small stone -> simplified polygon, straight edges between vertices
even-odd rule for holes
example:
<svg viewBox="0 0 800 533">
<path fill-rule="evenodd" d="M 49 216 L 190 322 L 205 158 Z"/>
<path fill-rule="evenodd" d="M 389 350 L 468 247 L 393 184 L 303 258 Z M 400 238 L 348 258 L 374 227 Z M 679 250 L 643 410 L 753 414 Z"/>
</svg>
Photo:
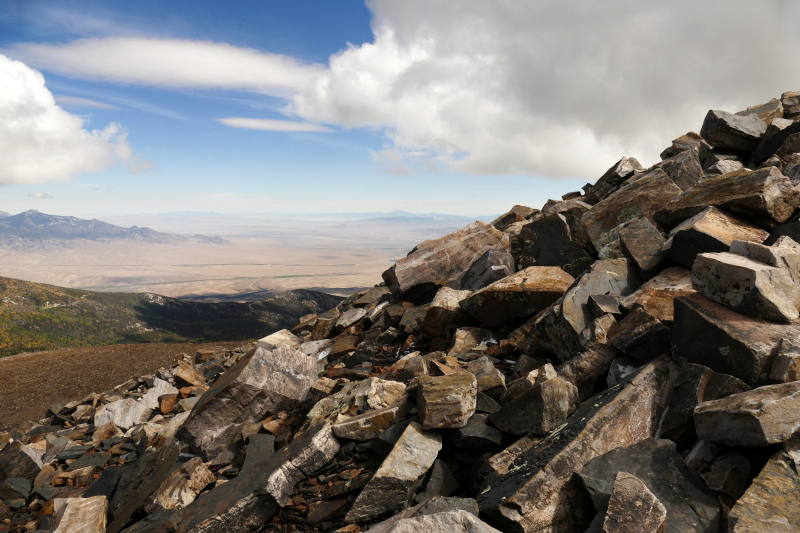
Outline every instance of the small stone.
<svg viewBox="0 0 800 533">
<path fill-rule="evenodd" d="M 336 323 L 336 328 L 343 330 L 355 324 L 367 315 L 366 309 L 362 308 L 354 308 L 344 312 L 341 315 Z"/>
<path fill-rule="evenodd" d="M 459 328 L 455 333 L 453 337 L 452 345 L 449 351 L 449 355 L 456 355 L 466 353 L 478 346 L 490 342 L 495 342 L 492 331 L 485 329 L 468 327 L 470 328 Z"/>
<path fill-rule="evenodd" d="M 639 478 L 620 470 L 617 474 L 603 526 L 603 533 L 663 533 L 667 519 L 667 509 Z"/>
<path fill-rule="evenodd" d="M 468 374 L 454 374 L 442 376 L 422 376 L 419 381 L 417 406 L 420 413 L 420 422 L 423 429 L 442 428 L 461 428 L 465 426 L 470 418 L 475 412 L 477 389 L 477 381 L 474 375 Z"/>
<path fill-rule="evenodd" d="M 506 385 L 505 376 L 492 363 L 488 357 L 484 356 L 467 363 L 466 370 L 474 375 L 477 380 L 477 389 L 493 398 L 499 398 L 502 393 L 506 391 Z"/>
<path fill-rule="evenodd" d="M 761 138 L 766 131 L 766 124 L 755 115 L 740 116 L 728 112 L 711 110 L 706 116 L 700 134 L 712 147 L 751 152 L 756 149 Z"/>
<path fill-rule="evenodd" d="M 588 304 L 595 316 L 599 318 L 607 314 L 611 314 L 618 318 L 621 314 L 620 307 L 620 297 L 615 294 L 611 293 L 609 294 L 593 295 L 589 297 Z"/>
<path fill-rule="evenodd" d="M 712 490 L 728 495 L 737 500 L 743 496 L 746 490 L 751 469 L 750 463 L 746 457 L 738 453 L 735 453 L 716 457 L 710 471 L 701 475 Z"/>
<path fill-rule="evenodd" d="M 633 310 L 637 307 L 640 307 L 663 324 L 671 328 L 674 318 L 674 298 L 697 293 L 692 287 L 690 271 L 680 267 L 673 267 L 665 270 L 647 282 L 634 292 L 621 300 L 621 306 L 628 310 Z"/>
<path fill-rule="evenodd" d="M 191 385 L 198 386 L 205 384 L 207 380 L 203 373 L 190 361 L 182 360 L 178 362 L 178 367 L 173 372 L 176 378 L 178 378 Z"/>
</svg>

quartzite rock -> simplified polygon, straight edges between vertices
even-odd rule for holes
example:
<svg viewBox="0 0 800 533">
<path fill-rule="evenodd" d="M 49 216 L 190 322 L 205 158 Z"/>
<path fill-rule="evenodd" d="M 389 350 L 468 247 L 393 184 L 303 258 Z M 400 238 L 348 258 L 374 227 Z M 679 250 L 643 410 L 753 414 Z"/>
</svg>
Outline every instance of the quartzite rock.
<svg viewBox="0 0 800 533">
<path fill-rule="evenodd" d="M 477 389 L 477 380 L 473 374 L 452 374 L 443 376 L 420 376 L 419 383 L 417 405 L 420 415 L 420 421 L 422 429 L 445 428 L 460 428 L 465 426 L 471 416 L 475 413 Z"/>
<path fill-rule="evenodd" d="M 623 157 L 600 178 L 586 195 L 584 201 L 591 206 L 596 204 L 618 190 L 623 183 L 630 178 L 643 169 L 640 163 L 633 157 Z"/>
<path fill-rule="evenodd" d="M 483 254 L 480 258 L 473 263 L 461 279 L 461 290 L 475 291 L 487 286 L 514 273 L 514 260 L 510 252 L 505 249 L 496 250 L 492 249 Z"/>
<path fill-rule="evenodd" d="M 348 383 L 338 392 L 317 402 L 307 414 L 303 429 L 317 425 L 325 421 L 342 421 L 347 417 L 353 417 L 369 411 L 393 407 L 406 400 L 406 386 L 401 382 L 384 380 L 375 377 L 371 377 L 364 380 Z"/>
<path fill-rule="evenodd" d="M 108 510 L 108 502 L 104 496 L 96 496 L 87 498 L 71 498 L 67 499 L 66 506 L 55 530 L 54 533 L 106 533 L 106 514 Z"/>
<path fill-rule="evenodd" d="M 36 477 L 40 470 L 44 466 L 41 459 L 42 453 L 24 444 L 17 440 L 15 440 L 0 450 L 0 480 L 4 480 L 8 478 L 21 478 L 32 480 Z"/>
<path fill-rule="evenodd" d="M 766 383 L 771 366 L 781 340 L 785 338 L 796 338 L 800 333 L 800 323 L 782 324 L 738 313 L 696 294 L 675 299 L 675 318 L 672 341 L 674 355 L 693 363 L 704 365 L 719 373 L 735 376 L 752 387 Z"/>
<path fill-rule="evenodd" d="M 647 218 L 643 217 L 624 226 L 619 233 L 623 252 L 635 262 L 644 279 L 649 279 L 656 275 L 660 269 L 665 256 L 660 251 L 666 239 Z"/>
<path fill-rule="evenodd" d="M 147 406 L 143 401 L 138 401 L 132 398 L 112 402 L 98 407 L 94 417 L 94 423 L 96 427 L 100 427 L 112 422 L 118 427 L 126 430 L 132 427 L 148 420 L 151 414 L 152 409 Z"/>
<path fill-rule="evenodd" d="M 597 382 L 608 370 L 612 361 L 621 354 L 615 348 L 605 345 L 597 345 L 588 348 L 582 353 L 559 366 L 556 370 L 560 376 L 577 386 L 579 395 L 579 401 L 584 401 L 591 397 Z"/>
<path fill-rule="evenodd" d="M 349 523 L 368 520 L 389 512 L 404 508 L 424 476 L 433 464 L 442 445 L 442 437 L 435 432 L 423 430 L 419 424 L 412 422 L 408 426 L 396 444 L 352 506 L 345 519 Z"/>
<path fill-rule="evenodd" d="M 625 309 L 632 310 L 637 306 L 641 307 L 651 315 L 669 327 L 672 327 L 674 316 L 674 309 L 673 300 L 678 297 L 697 293 L 692 287 L 690 271 L 680 267 L 672 267 L 662 272 L 657 276 L 647 282 L 634 292 L 621 300 L 621 304 Z"/>
<path fill-rule="evenodd" d="M 767 531 L 771 533 L 796 533 L 800 528 L 800 508 L 797 504 L 797 498 L 800 491 L 800 476 L 785 451 L 774 454 L 731 511 L 729 517 L 729 525 L 733 533 L 759 533 Z"/>
<path fill-rule="evenodd" d="M 707 176 L 718 176 L 732 172 L 735 172 L 744 169 L 744 165 L 739 161 L 726 159 L 717 162 L 705 169 Z"/>
<path fill-rule="evenodd" d="M 150 409 L 156 409 L 160 407 L 159 397 L 166 395 L 172 395 L 176 394 L 180 391 L 167 382 L 158 378 L 154 378 L 153 385 L 142 398 L 141 401 L 144 405 L 146 407 Z"/>
<path fill-rule="evenodd" d="M 272 351 L 259 348 L 248 353 L 233 367 L 227 370 L 199 400 L 178 434 L 197 454 L 209 461 L 214 458 L 239 437 L 244 426 L 263 420 L 267 414 L 290 410 L 301 403 L 317 379 L 317 366 L 315 358 L 309 357 L 294 348 L 283 345 Z"/>
<path fill-rule="evenodd" d="M 667 519 L 667 509 L 639 478 L 620 470 L 617 474 L 603 526 L 603 533 L 663 533 Z"/>
<path fill-rule="evenodd" d="M 558 267 L 548 267 L 532 266 L 494 283 L 462 300 L 460 304 L 464 311 L 482 323 L 492 327 L 521 318 L 530 317 L 551 304 L 563 295 L 575 279 Z"/>
<path fill-rule="evenodd" d="M 431 337 L 437 337 L 444 336 L 448 328 L 454 329 L 475 324 L 469 316 L 465 314 L 459 303 L 472 294 L 470 291 L 453 289 L 444 287 L 439 290 L 428 308 L 420 327 L 421 331 Z"/>
<path fill-rule="evenodd" d="M 705 253 L 697 256 L 693 269 L 692 279 L 694 288 L 706 298 L 722 304 L 738 312 L 779 322 L 790 322 L 799 316 L 800 292 L 786 269 L 777 268 L 742 256 L 730 253 Z"/>
<path fill-rule="evenodd" d="M 508 466 L 499 471 L 477 498 L 482 514 L 491 523 L 505 531 L 578 531 L 588 526 L 593 512 L 582 488 L 575 483 L 572 475 L 592 459 L 618 447 L 630 445 L 655 435 L 677 371 L 676 366 L 665 356 L 644 367 L 628 380 L 605 391 L 582 405 L 565 424 L 538 441 L 520 447 L 502 462 Z"/>
<path fill-rule="evenodd" d="M 751 152 L 756 149 L 761 138 L 766 131 L 766 124 L 756 115 L 742 116 L 723 111 L 710 110 L 706 116 L 700 134 L 712 147 Z"/>
<path fill-rule="evenodd" d="M 474 375 L 477 380 L 477 391 L 486 394 L 495 399 L 499 398 L 502 393 L 506 390 L 505 376 L 492 364 L 488 357 L 483 356 L 468 363 L 466 370 Z"/>
<path fill-rule="evenodd" d="M 715 459 L 710 471 L 701 475 L 711 490 L 725 494 L 737 500 L 742 497 L 746 490 L 750 473 L 751 467 L 750 463 L 746 457 L 738 453 L 734 453 L 718 457 L 719 458 Z"/>
<path fill-rule="evenodd" d="M 449 355 L 456 355 L 466 353 L 470 351 L 477 346 L 490 342 L 495 342 L 492 331 L 486 329 L 469 327 L 467 328 L 459 328 L 455 333 L 453 337 L 452 345 L 449 351 Z"/>
<path fill-rule="evenodd" d="M 772 382 L 786 383 L 794 381 L 800 381 L 800 346 L 788 339 L 783 339 L 781 342 L 771 367 L 769 378 Z"/>
<path fill-rule="evenodd" d="M 742 241 L 737 240 L 732 242 L 730 250 L 731 253 L 743 256 L 787 271 L 793 282 L 796 284 L 800 283 L 800 249 L 796 248 L 797 243 L 788 237 L 782 237 L 780 244 L 769 246 L 752 242 Z"/>
<path fill-rule="evenodd" d="M 797 205 L 799 192 L 793 190 L 791 181 L 774 167 L 752 171 L 745 170 L 703 180 L 668 203 L 655 216 L 655 220 L 664 228 L 668 229 L 712 206 L 744 219 L 750 223 L 765 227 L 773 227 L 778 223 L 783 223 L 792 215 Z"/>
<path fill-rule="evenodd" d="M 442 512 L 409 518 L 400 519 L 387 529 L 381 529 L 379 533 L 501 533 L 478 519 L 474 514 L 461 510 Z M 382 525 L 378 524 L 376 528 Z"/>
<path fill-rule="evenodd" d="M 691 270 L 698 253 L 710 253 L 727 252 L 735 240 L 749 241 L 761 243 L 769 236 L 767 232 L 740 219 L 727 214 L 713 207 L 710 207 L 681 223 L 672 230 L 663 246 L 665 255 Z"/>
<path fill-rule="evenodd" d="M 195 499 L 198 494 L 210 484 L 216 482 L 216 477 L 207 467 L 199 457 L 193 457 L 169 474 L 150 500 L 144 504 L 144 509 L 150 514 L 163 509 L 174 509 L 186 507 Z"/>
<path fill-rule="evenodd" d="M 653 214 L 681 194 L 681 190 L 661 169 L 655 169 L 630 181 L 616 192 L 597 204 L 580 219 L 592 243 L 599 252 L 606 246 L 618 238 L 618 229 L 620 225 L 639 217 L 644 217 L 652 219 Z M 636 202 L 631 202 L 631 198 L 636 198 Z"/>
<path fill-rule="evenodd" d="M 719 530 L 719 506 L 716 498 L 704 483 L 693 475 L 677 452 L 675 442 L 651 438 L 631 445 L 617 448 L 589 461 L 579 473 L 581 480 L 586 487 L 598 512 L 603 512 L 607 509 L 615 487 L 615 480 L 621 471 L 636 476 L 661 503 L 666 508 L 667 516 L 664 533 L 706 532 Z"/>
<path fill-rule="evenodd" d="M 514 398 L 499 410 L 490 416 L 491 421 L 499 430 L 516 435 L 521 435 L 529 433 L 536 435 L 544 435 L 564 422 L 577 408 L 578 400 L 578 389 L 573 383 L 564 379 L 557 375 L 551 378 L 544 375 L 536 381 L 534 386 Z"/>
<path fill-rule="evenodd" d="M 681 190 L 686 190 L 698 182 L 703 179 L 703 170 L 700 159 L 700 145 L 693 147 L 665 160 L 658 165 Z"/>
<path fill-rule="evenodd" d="M 340 438 L 363 441 L 369 440 L 378 436 L 384 431 L 394 424 L 399 421 L 403 413 L 400 405 L 388 408 L 372 410 L 337 423 L 333 425 L 333 431 L 336 436 Z"/>
<path fill-rule="evenodd" d="M 461 229 L 438 239 L 425 241 L 417 246 L 408 256 L 399 260 L 389 269 L 382 274 L 387 286 L 395 297 L 401 297 L 412 289 L 422 285 L 446 285 L 458 279 L 469 267 L 476 260 L 490 248 L 500 248 L 502 233 L 486 223 L 477 221 Z"/>
<path fill-rule="evenodd" d="M 670 353 L 672 331 L 642 308 L 638 308 L 611 327 L 608 333 L 608 339 L 611 345 L 623 353 L 646 363 L 665 353 Z"/>
<path fill-rule="evenodd" d="M 725 398 L 701 403 L 694 409 L 694 418 L 698 437 L 705 440 L 736 446 L 763 446 L 785 441 L 800 429 L 800 382 L 787 383 L 765 386 L 749 391 L 729 396 Z"/>
</svg>

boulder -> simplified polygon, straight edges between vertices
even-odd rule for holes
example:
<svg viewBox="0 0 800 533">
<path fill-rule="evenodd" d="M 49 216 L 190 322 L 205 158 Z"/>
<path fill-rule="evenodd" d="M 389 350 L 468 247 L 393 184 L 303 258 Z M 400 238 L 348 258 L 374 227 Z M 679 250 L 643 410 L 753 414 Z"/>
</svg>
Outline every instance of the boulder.
<svg viewBox="0 0 800 533">
<path fill-rule="evenodd" d="M 475 413 L 477 390 L 477 381 L 474 375 L 461 373 L 441 376 L 420 376 L 419 383 L 417 405 L 420 415 L 421 427 L 426 430 L 436 428 L 460 428 L 465 426 L 470 418 Z"/>
<path fill-rule="evenodd" d="M 697 145 L 693 147 L 669 158 L 656 165 L 661 168 L 680 189 L 685 190 L 691 187 L 703 179 L 704 172 L 700 160 L 700 146 Z"/>
<path fill-rule="evenodd" d="M 490 474 L 477 498 L 482 514 L 489 523 L 504 531 L 584 531 L 595 514 L 586 494 L 573 477 L 574 472 L 579 471 L 592 459 L 621 446 L 627 446 L 654 436 L 667 403 L 672 384 L 677 372 L 675 365 L 665 356 L 650 363 L 624 381 L 597 395 L 583 404 L 564 424 L 541 439 L 526 440 L 491 463 L 494 473 Z"/>
<path fill-rule="evenodd" d="M 774 454 L 743 495 L 731 510 L 729 516 L 729 531 L 736 533 L 758 533 L 766 531 L 777 533 L 788 533 L 800 530 L 800 508 L 797 504 L 797 496 L 800 491 L 800 476 L 785 451 Z"/>
<path fill-rule="evenodd" d="M 306 414 L 306 422 L 301 430 L 318 425 L 324 421 L 337 422 L 342 422 L 347 419 L 370 411 L 389 408 L 397 406 L 406 400 L 406 386 L 401 382 L 384 380 L 374 377 L 370 377 L 361 381 L 347 383 L 340 391 L 317 402 L 311 410 Z"/>
<path fill-rule="evenodd" d="M 696 147 L 698 148 L 701 161 L 705 160 L 705 156 L 710 147 L 703 139 L 700 135 L 694 132 L 690 132 L 673 140 L 671 146 L 664 150 L 660 155 L 661 159 L 664 160 L 671 158 L 680 153 Z"/>
<path fill-rule="evenodd" d="M 584 201 L 590 205 L 595 205 L 619 189 L 622 184 L 633 176 L 639 171 L 644 170 L 640 163 L 633 157 L 624 157 L 610 168 L 606 172 L 591 188 L 586 195 Z"/>
<path fill-rule="evenodd" d="M 333 425 L 333 432 L 339 438 L 363 441 L 372 439 L 380 435 L 381 433 L 400 420 L 404 414 L 402 406 L 395 406 L 386 408 L 371 410 L 359 415 L 354 416 L 346 419 Z"/>
<path fill-rule="evenodd" d="M 704 483 L 693 475 L 677 451 L 675 443 L 665 440 L 650 438 L 631 445 L 618 447 L 589 461 L 579 472 L 580 479 L 590 494 L 593 503 L 598 512 L 611 512 L 610 504 L 621 472 L 637 477 L 666 509 L 665 533 L 674 533 L 719 531 L 719 506 L 716 498 Z"/>
<path fill-rule="evenodd" d="M 257 342 L 257 346 L 269 351 L 273 350 L 282 345 L 288 345 L 295 348 L 299 347 L 301 343 L 301 340 L 287 329 L 283 329 L 260 339 Z"/>
<path fill-rule="evenodd" d="M 791 181 L 773 166 L 755 171 L 744 170 L 706 179 L 702 181 L 665 205 L 655 215 L 655 221 L 664 228 L 671 229 L 683 221 L 700 213 L 709 207 L 715 207 L 761 227 L 772 227 L 787 220 L 793 213 L 797 205 L 799 192 L 793 190 Z"/>
<path fill-rule="evenodd" d="M 623 471 L 617 473 L 603 525 L 603 533 L 663 533 L 667 519 L 667 509 L 639 478 Z"/>
<path fill-rule="evenodd" d="M 443 287 L 437 291 L 436 295 L 428 308 L 420 328 L 422 332 L 431 337 L 444 337 L 448 329 L 456 329 L 460 327 L 473 325 L 474 321 L 465 313 L 459 303 L 471 295 L 470 291 L 459 290 Z"/>
<path fill-rule="evenodd" d="M 737 453 L 733 453 L 718 457 L 714 461 L 710 470 L 702 475 L 708 486 L 713 490 L 731 497 L 737 500 L 743 496 L 747 487 L 751 469 L 750 463 L 746 457 Z"/>
<path fill-rule="evenodd" d="M 577 356 L 562 364 L 557 369 L 558 375 L 572 383 L 578 388 L 579 401 L 581 402 L 591 397 L 597 382 L 608 370 L 613 360 L 621 355 L 615 348 L 605 345 L 597 345 L 589 348 Z"/>
<path fill-rule="evenodd" d="M 748 107 L 746 110 L 737 112 L 736 115 L 744 116 L 751 115 L 755 115 L 766 124 L 769 125 L 774 119 L 783 117 L 784 111 L 783 106 L 780 100 L 773 97 L 768 103 Z"/>
<path fill-rule="evenodd" d="M 691 278 L 691 272 L 681 267 L 673 267 L 665 270 L 644 284 L 631 294 L 621 299 L 620 304 L 624 309 L 631 310 L 639 306 L 663 324 L 671 328 L 674 317 L 674 309 L 673 300 L 678 297 L 697 293 L 692 287 Z"/>
<path fill-rule="evenodd" d="M 788 339 L 783 339 L 780 343 L 770 370 L 769 379 L 774 382 L 785 383 L 796 381 L 800 381 L 800 347 L 792 341 Z"/>
<path fill-rule="evenodd" d="M 151 514 L 163 509 L 175 509 L 185 507 L 192 503 L 199 493 L 209 485 L 216 481 L 216 477 L 208 468 L 199 457 L 193 457 L 184 463 L 177 469 L 172 471 L 162 483 L 153 496 L 144 504 L 144 508 L 147 513 Z"/>
<path fill-rule="evenodd" d="M 781 102 L 784 109 L 784 118 L 794 120 L 800 118 L 800 92 L 784 92 L 781 97 Z"/>
<path fill-rule="evenodd" d="M 515 205 L 512 209 L 500 216 L 491 223 L 494 228 L 500 231 L 506 230 L 511 224 L 523 221 L 535 214 L 538 210 L 525 206 L 519 205 Z"/>
<path fill-rule="evenodd" d="M 753 153 L 750 160 L 752 164 L 758 166 L 777 153 L 779 149 L 783 146 L 788 137 L 796 133 L 800 132 L 800 122 L 795 121 L 782 118 L 776 118 L 767 127 L 764 135 L 761 139 L 758 146 Z"/>
<path fill-rule="evenodd" d="M 796 338 L 800 333 L 800 323 L 782 324 L 737 313 L 700 295 L 696 294 L 675 299 L 675 318 L 672 341 L 674 355 L 693 363 L 704 365 L 719 373 L 732 375 L 752 387 L 767 383 L 771 366 L 781 340 L 785 338 Z"/>
<path fill-rule="evenodd" d="M 766 124 L 756 115 L 750 115 L 742 116 L 723 111 L 710 110 L 706 116 L 700 134 L 712 147 L 733 150 L 751 152 L 756 149 L 761 138 L 766 131 Z"/>
<path fill-rule="evenodd" d="M 594 259 L 590 250 L 591 244 L 580 222 L 580 218 L 587 209 L 571 214 L 555 213 L 522 226 L 519 237 L 521 244 L 520 256 L 518 261 L 521 267 L 536 266 L 549 267 L 559 267 L 572 276 L 577 277 L 582 273 L 593 263 Z"/>
<path fill-rule="evenodd" d="M 502 246 L 501 241 L 502 233 L 489 224 L 477 221 L 461 229 L 438 239 L 425 241 L 417 246 L 408 256 L 399 260 L 389 269 L 382 274 L 387 286 L 395 297 L 400 298 L 414 288 L 422 286 L 448 285 L 459 279 L 469 266 L 489 249 L 496 249 Z"/>
<path fill-rule="evenodd" d="M 179 432 L 179 437 L 205 460 L 213 459 L 240 436 L 242 429 L 247 425 L 263 420 L 267 414 L 290 410 L 300 405 L 317 379 L 317 367 L 316 360 L 289 346 L 283 345 L 272 351 L 261 348 L 251 351 L 217 380 L 209 390 L 202 395 Z"/>
<path fill-rule="evenodd" d="M 29 480 L 33 480 L 44 466 L 41 459 L 42 453 L 15 439 L 0 450 L 0 481 L 10 478 L 23 478 Z"/>
<path fill-rule="evenodd" d="M 461 279 L 460 289 L 466 291 L 475 291 L 483 288 L 514 273 L 515 271 L 514 260 L 510 252 L 505 249 L 491 249 L 486 252 L 477 260 L 468 269 Z"/>
<path fill-rule="evenodd" d="M 783 237 L 781 243 L 773 246 L 768 246 L 752 242 L 736 240 L 731 243 L 730 252 L 786 271 L 794 284 L 800 283 L 800 249 L 796 248 L 796 243 L 788 237 Z"/>
<path fill-rule="evenodd" d="M 474 514 L 461 510 L 442 512 L 410 518 L 399 519 L 388 529 L 381 529 L 381 533 L 501 533 L 477 518 Z M 377 524 L 376 528 L 381 526 Z"/>
<path fill-rule="evenodd" d="M 777 268 L 742 256 L 730 253 L 705 253 L 698 255 L 693 268 L 692 277 L 693 287 L 703 296 L 741 313 L 780 322 L 790 322 L 800 317 L 800 292 L 786 269 Z"/>
<path fill-rule="evenodd" d="M 472 416 L 464 427 L 452 431 L 450 436 L 454 444 L 459 448 L 474 449 L 496 449 L 500 447 L 502 440 L 502 433 L 497 429 L 488 425 L 490 415 L 477 413 Z"/>
<path fill-rule="evenodd" d="M 660 271 L 665 258 L 661 250 L 666 239 L 647 218 L 643 217 L 624 226 L 619 233 L 622 250 L 637 266 L 643 279 L 650 279 Z"/>
<path fill-rule="evenodd" d="M 108 510 L 108 502 L 104 496 L 96 496 L 87 498 L 72 498 L 66 499 L 65 506 L 55 528 L 54 533 L 106 533 L 106 514 Z"/>
<path fill-rule="evenodd" d="M 728 214 L 713 207 L 709 207 L 696 215 L 684 221 L 672 230 L 662 248 L 663 253 L 686 268 L 691 269 L 698 254 L 703 253 L 712 253 L 727 252 L 734 241 L 738 240 L 761 243 L 769 236 L 767 232 L 744 221 Z"/>
<path fill-rule="evenodd" d="M 126 430 L 149 419 L 153 408 L 148 407 L 146 403 L 132 398 L 128 398 L 102 405 L 98 407 L 94 417 L 94 423 L 96 427 L 101 427 L 113 422 L 118 427 Z"/>
<path fill-rule="evenodd" d="M 488 357 L 483 356 L 472 361 L 467 364 L 466 370 L 475 376 L 477 381 L 477 390 L 486 394 L 493 398 L 499 398 L 502 393 L 506 390 L 506 385 L 505 376 L 492 363 Z"/>
<path fill-rule="evenodd" d="M 442 446 L 442 437 L 435 432 L 423 430 L 419 424 L 411 422 L 401 436 L 372 478 L 362 491 L 353 504 L 345 519 L 347 523 L 359 522 L 371 519 L 392 511 L 402 509 L 408 502 L 424 476 L 433 464 Z"/>
<path fill-rule="evenodd" d="M 637 308 L 611 327 L 608 333 L 608 342 L 621 352 L 646 363 L 663 354 L 671 352 L 671 330 L 642 308 Z"/>
<path fill-rule="evenodd" d="M 698 437 L 705 440 L 736 446 L 763 446 L 782 442 L 787 440 L 800 429 L 800 419 L 797 415 L 800 410 L 800 382 L 788 383 L 764 386 L 753 390 L 731 395 L 721 399 L 701 403 L 694 409 L 694 419 Z"/>
<path fill-rule="evenodd" d="M 640 217 L 652 219 L 654 213 L 681 195 L 681 190 L 661 169 L 655 169 L 627 182 L 625 186 L 598 203 L 589 211 L 582 216 L 581 222 L 594 246 L 599 252 L 618 238 L 620 225 Z M 631 198 L 636 198 L 636 202 L 630 202 Z"/>
<path fill-rule="evenodd" d="M 490 285 L 461 300 L 460 305 L 466 313 L 487 326 L 492 327 L 518 319 L 532 316 L 548 306 L 563 295 L 575 279 L 558 267 L 546 267 L 534 266 L 525 269 Z"/>
</svg>

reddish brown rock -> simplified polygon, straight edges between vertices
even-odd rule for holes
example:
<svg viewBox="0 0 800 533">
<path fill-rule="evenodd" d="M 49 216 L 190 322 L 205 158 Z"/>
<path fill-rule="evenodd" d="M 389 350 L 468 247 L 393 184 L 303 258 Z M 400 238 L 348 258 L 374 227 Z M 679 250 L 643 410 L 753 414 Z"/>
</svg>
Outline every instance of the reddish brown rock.
<svg viewBox="0 0 800 533">
<path fill-rule="evenodd" d="M 471 416 L 475 413 L 477 389 L 477 380 L 473 374 L 453 374 L 442 376 L 421 376 L 419 382 L 417 405 L 420 415 L 420 422 L 423 429 L 444 428 L 460 428 L 465 426 Z"/>
<path fill-rule="evenodd" d="M 657 276 L 647 282 L 634 292 L 621 300 L 621 306 L 631 311 L 637 306 L 641 307 L 652 316 L 667 326 L 671 328 L 674 316 L 674 309 L 673 300 L 678 297 L 697 293 L 692 287 L 690 271 L 680 267 L 672 267 L 662 272 Z"/>
</svg>

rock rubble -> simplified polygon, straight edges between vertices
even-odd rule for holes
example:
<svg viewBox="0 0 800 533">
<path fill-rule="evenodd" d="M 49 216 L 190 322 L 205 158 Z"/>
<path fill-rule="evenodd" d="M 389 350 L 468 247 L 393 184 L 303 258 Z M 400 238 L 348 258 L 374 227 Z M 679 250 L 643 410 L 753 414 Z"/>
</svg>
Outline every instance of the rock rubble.
<svg viewBox="0 0 800 533">
<path fill-rule="evenodd" d="M 711 532 L 800 531 L 800 210 L 800 92 L 734 113 L 710 110 L 700 129 L 675 139 L 651 169 L 626 156 L 584 189 L 535 209 L 518 204 L 490 224 L 477 222 L 441 238 L 423 242 L 383 274 L 384 283 L 351 296 L 329 311 L 302 317 L 295 326 L 236 349 L 177 355 L 172 366 L 76 401 L 51 406 L 42 420 L 28 422 L 0 438 L 0 533 L 29 531 L 158 533 L 331 531 L 344 532 Z"/>
</svg>

